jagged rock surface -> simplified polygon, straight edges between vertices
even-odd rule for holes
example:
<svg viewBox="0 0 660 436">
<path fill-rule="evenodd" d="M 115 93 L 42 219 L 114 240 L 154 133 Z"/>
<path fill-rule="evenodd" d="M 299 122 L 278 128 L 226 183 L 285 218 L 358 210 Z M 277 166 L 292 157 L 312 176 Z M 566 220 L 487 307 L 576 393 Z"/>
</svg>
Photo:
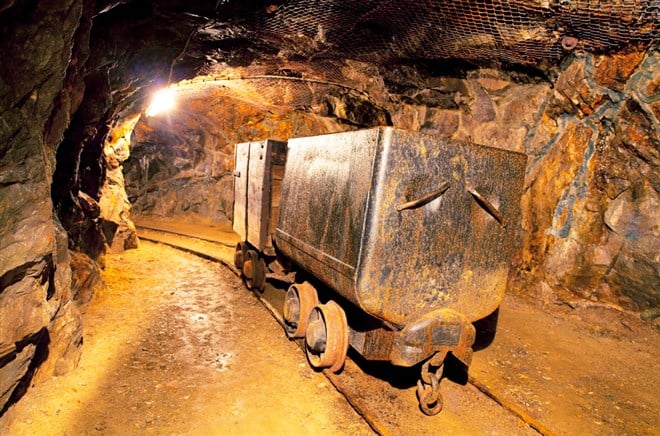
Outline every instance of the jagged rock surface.
<svg viewBox="0 0 660 436">
<path fill-rule="evenodd" d="M 220 220 L 232 215 L 233 199 L 233 148 L 236 143 L 270 138 L 279 139 L 344 130 L 348 128 L 331 118 L 324 118 L 299 111 L 266 112 L 261 108 L 248 102 L 209 93 L 203 98 L 180 101 L 178 110 L 170 117 L 155 117 L 144 119 L 137 124 L 131 150 L 131 157 L 125 165 L 128 194 L 136 214 L 173 218 L 182 214 L 196 215 L 214 220 Z"/>
<path fill-rule="evenodd" d="M 0 59 L 0 136 L 0 221 L 2 225 L 0 236 L 0 390 L 0 409 L 11 398 L 23 392 L 38 364 L 48 355 L 49 364 L 41 368 L 40 373 L 45 377 L 55 374 L 61 369 L 75 365 L 80 355 L 81 324 L 78 312 L 70 303 L 70 269 L 66 235 L 54 215 L 50 194 L 50 185 L 55 163 L 55 151 L 68 123 L 72 102 L 76 97 L 75 88 L 65 88 L 65 80 L 75 74 L 76 68 L 71 66 L 71 56 L 79 49 L 79 25 L 83 12 L 82 2 L 74 0 L 37 2 L 33 5 L 16 4 L 2 11 L 0 17 Z M 22 23 L 11 27 L 9 23 Z"/>
</svg>

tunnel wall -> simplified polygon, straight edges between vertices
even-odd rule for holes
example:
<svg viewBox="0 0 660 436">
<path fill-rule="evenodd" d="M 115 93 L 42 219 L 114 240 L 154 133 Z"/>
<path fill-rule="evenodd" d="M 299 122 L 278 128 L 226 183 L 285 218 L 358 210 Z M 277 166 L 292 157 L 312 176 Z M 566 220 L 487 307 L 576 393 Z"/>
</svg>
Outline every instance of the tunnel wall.
<svg viewBox="0 0 660 436">
<path fill-rule="evenodd" d="M 80 357 L 83 331 L 80 313 L 94 293 L 104 286 L 100 274 L 105 250 L 129 248 L 136 245 L 137 239 L 127 214 L 129 209 L 124 190 L 121 163 L 127 156 L 130 133 L 124 126 L 134 115 L 130 108 L 138 102 L 140 87 L 165 73 L 178 46 L 170 46 L 167 29 L 154 33 L 149 2 L 96 2 L 92 0 L 0 1 L 0 180 L 0 371 L 0 415 L 4 414 L 8 405 L 20 398 L 31 384 L 75 368 Z"/>
<path fill-rule="evenodd" d="M 185 220 L 189 221 L 195 217 L 215 221 L 231 218 L 233 203 L 233 176 L 234 144 L 268 138 L 284 140 L 294 136 L 304 136 L 356 128 L 339 123 L 335 118 L 317 116 L 313 113 L 283 108 L 279 111 L 269 111 L 251 103 L 224 95 L 211 95 L 201 98 L 181 99 L 178 108 L 170 114 L 160 117 L 142 118 L 136 127 L 131 145 L 131 156 L 124 166 L 127 192 L 135 215 L 172 219 L 177 219 L 185 215 Z"/>
<path fill-rule="evenodd" d="M 45 1 L 26 7 L 18 5 L 0 12 L 0 136 L 0 221 L 2 225 L 0 236 L 0 410 L 13 395 L 25 390 L 37 363 L 47 361 L 40 368 L 39 377 L 61 374 L 78 364 L 82 336 L 82 327 L 79 313 L 72 300 L 70 259 L 67 235 L 54 214 L 50 185 L 55 166 L 55 154 L 78 98 L 76 84 L 77 68 L 72 63 L 72 57 L 85 43 L 85 29 L 79 26 L 83 12 L 82 1 L 64 1 Z"/>
</svg>

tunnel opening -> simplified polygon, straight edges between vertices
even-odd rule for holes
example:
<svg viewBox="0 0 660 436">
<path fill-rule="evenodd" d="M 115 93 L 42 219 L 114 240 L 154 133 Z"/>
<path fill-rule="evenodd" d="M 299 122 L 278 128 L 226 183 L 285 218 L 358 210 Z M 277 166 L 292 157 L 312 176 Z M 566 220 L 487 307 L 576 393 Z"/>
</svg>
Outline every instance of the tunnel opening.
<svg viewBox="0 0 660 436">
<path fill-rule="evenodd" d="M 197 227 L 227 224 L 233 216 L 233 146 L 239 142 L 300 137 L 386 125 L 527 154 L 520 249 L 509 282 L 509 292 L 546 304 L 571 307 L 603 307 L 641 319 L 657 331 L 660 297 L 658 286 L 658 96 L 657 5 L 655 1 L 597 2 L 576 1 L 344 2 L 302 0 L 270 2 L 208 2 L 193 5 L 175 1 L 142 1 L 96 2 L 69 0 L 40 2 L 11 1 L 0 4 L 0 56 L 11 61 L 0 66 L 0 159 L 3 171 L 0 177 L 2 317 L 0 369 L 9 382 L 3 400 L 30 382 L 18 363 L 29 364 L 36 383 L 75 365 L 80 357 L 80 315 L 95 293 L 101 292 L 106 256 L 139 246 L 134 219 Z M 175 88 L 181 99 L 170 114 L 145 116 L 152 92 L 160 86 Z M 45 359 L 17 356 L 16 345 L 45 331 L 50 335 Z M 30 267 L 46 260 L 54 264 L 44 283 L 36 284 Z M 11 307 L 35 307 L 15 315 Z"/>
</svg>

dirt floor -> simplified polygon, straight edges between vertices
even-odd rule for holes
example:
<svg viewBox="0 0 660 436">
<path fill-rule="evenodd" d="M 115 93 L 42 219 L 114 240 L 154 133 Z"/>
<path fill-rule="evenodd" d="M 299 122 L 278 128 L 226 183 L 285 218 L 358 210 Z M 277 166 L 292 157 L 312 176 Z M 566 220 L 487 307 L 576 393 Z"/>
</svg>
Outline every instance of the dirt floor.
<svg viewBox="0 0 660 436">
<path fill-rule="evenodd" d="M 370 429 L 322 374 L 312 371 L 297 346 L 286 339 L 281 328 L 262 305 L 244 289 L 241 282 L 223 266 L 165 246 L 143 242 L 139 250 L 108 256 L 104 277 L 107 282 L 107 290 L 94 298 L 85 315 L 85 342 L 80 366 L 71 373 L 35 387 L 0 420 L 0 434 L 12 435 L 136 434 L 140 433 L 167 434 L 372 434 Z"/>
<path fill-rule="evenodd" d="M 581 305 L 573 303 L 574 308 L 559 301 L 547 304 L 529 300 L 526 296 L 508 295 L 500 308 L 496 335 L 492 344 L 476 353 L 470 372 L 476 384 L 496 393 L 506 404 L 525 415 L 545 432 L 555 434 L 660 434 L 660 396 L 657 388 L 660 384 L 660 342 L 658 332 L 636 316 L 599 305 Z"/>
</svg>

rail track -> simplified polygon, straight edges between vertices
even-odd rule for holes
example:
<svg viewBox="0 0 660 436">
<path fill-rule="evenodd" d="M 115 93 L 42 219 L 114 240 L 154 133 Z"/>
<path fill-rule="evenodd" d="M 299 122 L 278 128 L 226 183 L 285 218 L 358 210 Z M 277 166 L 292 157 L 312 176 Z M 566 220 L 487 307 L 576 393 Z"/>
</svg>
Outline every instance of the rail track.
<svg viewBox="0 0 660 436">
<path fill-rule="evenodd" d="M 406 433 L 424 434 L 451 431 L 478 433 L 536 434 L 553 434 L 547 427 L 514 404 L 509 402 L 490 387 L 472 375 L 461 384 L 448 380 L 441 383 L 445 402 L 443 412 L 433 417 L 426 417 L 417 408 L 415 397 L 415 381 L 418 376 L 418 370 L 410 371 L 398 368 L 393 372 L 390 367 L 363 361 L 357 353 L 349 353 L 344 369 L 341 373 L 335 374 L 328 370 L 322 371 L 327 378 L 376 433 L 383 435 Z M 233 265 L 233 244 L 207 237 L 200 237 L 182 232 L 138 225 L 138 234 L 141 239 L 170 246 L 222 264 L 240 277 L 240 273 Z M 270 281 L 263 292 L 251 292 L 271 313 L 280 324 L 284 326 L 281 309 L 286 289 L 276 287 Z M 298 345 L 304 352 L 304 340 L 297 340 Z M 410 423 L 415 423 L 411 431 Z"/>
</svg>

